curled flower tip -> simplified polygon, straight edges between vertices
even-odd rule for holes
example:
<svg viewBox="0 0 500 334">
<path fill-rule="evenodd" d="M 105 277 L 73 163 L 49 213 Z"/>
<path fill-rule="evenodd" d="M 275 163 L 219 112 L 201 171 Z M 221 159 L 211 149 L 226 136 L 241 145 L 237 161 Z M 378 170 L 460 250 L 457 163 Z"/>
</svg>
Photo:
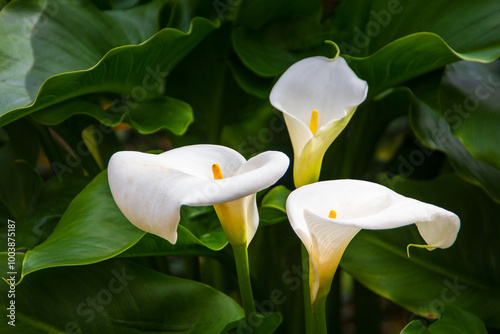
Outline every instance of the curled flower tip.
<svg viewBox="0 0 500 334">
<path fill-rule="evenodd" d="M 318 129 L 319 118 L 319 114 L 317 110 L 316 109 L 312 111 L 310 123 L 309 127 L 314 137 Z"/>
<path fill-rule="evenodd" d="M 217 164 L 213 164 L 212 166 L 212 170 L 214 178 L 214 180 L 219 180 L 223 179 L 223 175 L 220 166 Z"/>
<path fill-rule="evenodd" d="M 337 214 L 335 210 L 331 210 L 329 213 L 329 216 L 327 217 L 334 219 L 338 218 L 337 217 Z"/>
<path fill-rule="evenodd" d="M 431 246 L 427 245 L 411 244 L 410 243 L 407 247 L 407 254 L 408 258 L 410 258 L 410 254 L 409 251 L 410 247 L 423 248 L 428 248 Z"/>
<path fill-rule="evenodd" d="M 330 40 L 325 40 L 324 42 L 327 44 L 333 45 L 335 49 L 335 56 L 330 60 L 334 60 L 339 56 L 340 52 L 340 49 L 338 45 L 334 42 Z"/>
</svg>

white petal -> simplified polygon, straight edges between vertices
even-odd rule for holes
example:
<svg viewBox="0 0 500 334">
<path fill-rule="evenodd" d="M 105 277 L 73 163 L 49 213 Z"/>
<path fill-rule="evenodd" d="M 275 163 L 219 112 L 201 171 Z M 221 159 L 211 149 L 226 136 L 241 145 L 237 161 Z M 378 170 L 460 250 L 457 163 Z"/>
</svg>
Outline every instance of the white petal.
<svg viewBox="0 0 500 334">
<path fill-rule="evenodd" d="M 333 275 L 332 268 L 336 268 L 339 260 L 352 237 L 361 229 L 371 229 L 375 230 L 395 228 L 416 223 L 423 238 L 429 245 L 428 249 L 441 248 L 446 248 L 452 245 L 456 239 L 460 226 L 460 220 L 455 214 L 439 207 L 402 196 L 387 188 L 378 184 L 359 180 L 336 180 L 316 183 L 304 186 L 292 192 L 287 200 L 287 214 L 294 230 L 308 250 L 313 266 L 314 274 L 317 279 L 311 293 L 316 294 L 321 284 L 329 284 Z M 335 210 L 338 218 L 334 219 L 328 218 L 330 210 Z"/>
<path fill-rule="evenodd" d="M 424 240 L 431 247 L 427 247 L 428 250 L 432 250 L 435 248 L 447 248 L 453 245 L 456 240 L 460 227 L 460 220 L 458 216 L 454 215 L 440 215 L 431 221 L 422 221 L 417 223 L 418 230 Z"/>
<path fill-rule="evenodd" d="M 213 180 L 212 170 L 211 166 L 215 163 L 219 164 L 225 178 L 235 175 L 237 171 L 247 160 L 238 152 L 225 146 L 213 145 L 201 145 L 192 145 L 170 150 L 157 156 L 164 157 L 164 162 L 170 168 L 178 170 L 188 174 L 204 178 L 208 180 Z"/>
<path fill-rule="evenodd" d="M 297 118 L 295 116 L 284 113 L 284 117 L 291 141 L 294 152 L 295 158 L 300 157 L 303 150 L 307 143 L 313 136 L 310 128 Z"/>
<path fill-rule="evenodd" d="M 113 155 L 108 166 L 108 178 L 112 194 L 119 208 L 134 225 L 148 232 L 159 235 L 172 243 L 176 243 L 177 235 L 176 229 L 180 219 L 180 206 L 185 205 L 199 206 L 225 203 L 251 195 L 275 183 L 285 172 L 288 166 L 288 158 L 282 152 L 267 152 L 254 158 L 261 166 L 251 160 L 247 162 L 238 152 L 225 147 L 213 145 L 194 145 L 176 149 L 157 155 L 135 152 L 118 152 Z M 224 175 L 224 180 L 213 180 L 212 167 L 215 163 L 219 164 Z M 255 215 L 254 203 L 247 203 L 251 208 L 248 214 Z"/>
<path fill-rule="evenodd" d="M 309 127 L 312 110 L 316 109 L 319 113 L 319 127 L 335 119 L 340 119 L 345 116 L 347 110 L 355 108 L 366 98 L 367 90 L 367 83 L 360 79 L 356 75 L 349 67 L 343 58 L 339 57 L 332 59 L 321 57 L 310 57 L 302 60 L 294 64 L 282 75 L 273 88 L 270 95 L 270 101 L 273 106 L 285 113 L 293 116 Z"/>
<path fill-rule="evenodd" d="M 256 194 L 253 194 L 246 197 L 245 198 L 248 203 L 247 220 L 247 226 L 246 233 L 247 241 L 247 245 L 249 244 L 255 235 L 257 231 L 259 222 L 259 216 L 258 209 L 256 201 Z"/>
</svg>

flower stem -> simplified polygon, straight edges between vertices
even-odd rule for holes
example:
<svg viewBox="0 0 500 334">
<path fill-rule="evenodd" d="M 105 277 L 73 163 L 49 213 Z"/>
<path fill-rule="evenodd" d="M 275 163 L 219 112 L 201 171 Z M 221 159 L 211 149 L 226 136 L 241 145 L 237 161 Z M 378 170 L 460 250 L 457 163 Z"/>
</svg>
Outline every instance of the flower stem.
<svg viewBox="0 0 500 334">
<path fill-rule="evenodd" d="M 251 314 L 255 315 L 256 313 L 252 289 L 251 285 L 249 268 L 247 244 L 241 244 L 239 245 L 234 245 L 233 249 L 235 260 L 238 280 L 242 302 L 245 312 L 245 316 L 248 318 Z"/>
<path fill-rule="evenodd" d="M 326 301 L 326 297 L 322 298 L 317 299 L 314 304 L 312 307 L 312 312 L 314 316 L 315 329 L 316 329 L 315 333 L 318 334 L 327 334 L 326 318 L 325 311 Z"/>
<path fill-rule="evenodd" d="M 312 310 L 310 292 L 309 279 L 308 275 L 302 275 L 303 283 L 304 307 L 305 326 L 306 330 L 306 334 L 316 334 Z M 309 273 L 309 255 L 304 245 L 302 243 L 301 247 L 302 263 L 302 273 Z"/>
</svg>

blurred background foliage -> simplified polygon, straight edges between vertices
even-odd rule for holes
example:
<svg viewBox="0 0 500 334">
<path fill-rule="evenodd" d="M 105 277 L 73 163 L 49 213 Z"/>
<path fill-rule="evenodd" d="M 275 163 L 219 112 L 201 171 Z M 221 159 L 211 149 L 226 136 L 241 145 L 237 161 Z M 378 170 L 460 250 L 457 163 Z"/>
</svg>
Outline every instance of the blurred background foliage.
<svg viewBox="0 0 500 334">
<path fill-rule="evenodd" d="M 379 182 L 404 195 L 441 206 L 458 214 L 463 224 L 457 242 L 449 249 L 430 252 L 415 248 L 406 256 L 406 245 L 422 241 L 415 227 L 386 231 L 362 231 L 348 247 L 336 276 L 328 308 L 328 327 L 335 333 L 400 333 L 441 333 L 500 333 L 500 325 L 500 93 L 500 1 L 435 0 L 431 3 L 407 0 L 274 0 L 12 0 L 0 0 L 0 240 L 1 276 L 7 277 L 7 219 L 16 221 L 16 330 L 7 324 L 8 284 L 0 282 L 1 333 L 207 333 L 236 332 L 242 316 L 231 252 L 212 208 L 184 208 L 176 246 L 132 226 L 116 207 L 110 193 L 105 171 L 110 155 L 119 150 L 164 151 L 174 147 L 202 143 L 222 144 L 237 150 L 247 158 L 265 150 L 280 150 L 293 157 L 291 145 L 281 114 L 270 106 L 268 96 L 275 80 L 293 63 L 308 56 L 334 56 L 335 50 L 325 40 L 335 41 L 354 72 L 369 83 L 369 96 L 325 156 L 321 179 L 355 178 Z M 287 222 L 284 203 L 293 183 L 290 171 L 273 190 L 259 194 L 261 226 L 249 249 L 257 309 L 265 315 L 256 319 L 254 333 L 303 333 L 300 244 Z"/>
</svg>

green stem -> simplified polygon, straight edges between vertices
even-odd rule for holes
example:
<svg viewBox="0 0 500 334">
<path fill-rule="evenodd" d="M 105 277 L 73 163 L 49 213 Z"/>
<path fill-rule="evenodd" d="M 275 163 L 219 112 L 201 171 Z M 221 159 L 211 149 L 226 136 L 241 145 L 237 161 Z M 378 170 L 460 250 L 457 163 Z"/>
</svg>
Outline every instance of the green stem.
<svg viewBox="0 0 500 334">
<path fill-rule="evenodd" d="M 326 297 L 322 298 L 317 299 L 312 307 L 312 311 L 314 316 L 314 321 L 316 329 L 315 333 L 318 334 L 327 334 L 326 317 L 325 313 Z"/>
<path fill-rule="evenodd" d="M 313 313 L 311 303 L 309 280 L 308 276 L 304 277 L 303 274 L 303 284 L 304 306 L 304 312 L 305 322 L 306 334 L 314 334 L 316 333 L 315 329 L 315 325 L 313 317 Z M 302 243 L 301 247 L 302 263 L 302 273 L 309 273 L 309 255 L 304 245 Z"/>
<path fill-rule="evenodd" d="M 241 244 L 239 245 L 234 245 L 233 248 L 237 272 L 238 280 L 242 302 L 247 320 L 250 315 L 255 315 L 256 313 L 252 289 L 251 285 L 249 268 L 247 244 Z"/>
</svg>

